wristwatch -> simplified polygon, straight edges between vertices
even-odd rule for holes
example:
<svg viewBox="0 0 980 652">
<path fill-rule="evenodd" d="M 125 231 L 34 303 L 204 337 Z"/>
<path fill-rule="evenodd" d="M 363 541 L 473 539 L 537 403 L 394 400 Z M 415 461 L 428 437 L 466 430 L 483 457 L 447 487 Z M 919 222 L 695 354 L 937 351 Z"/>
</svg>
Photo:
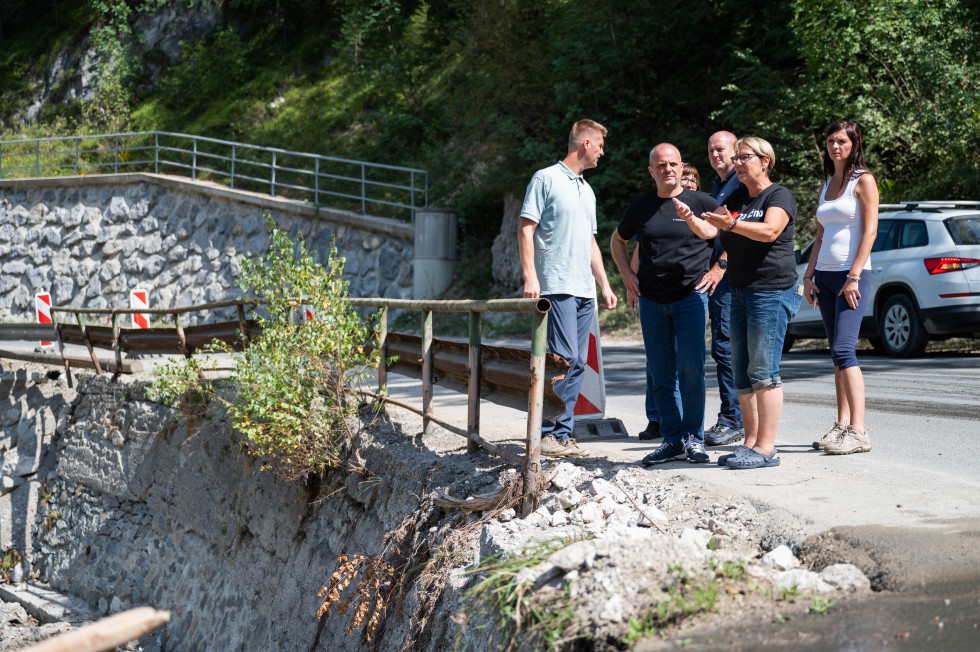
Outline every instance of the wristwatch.
<svg viewBox="0 0 980 652">
<path fill-rule="evenodd" d="M 726 270 L 727 270 L 728 264 L 728 263 L 727 259 L 718 259 L 717 263 L 721 269 Z"/>
</svg>

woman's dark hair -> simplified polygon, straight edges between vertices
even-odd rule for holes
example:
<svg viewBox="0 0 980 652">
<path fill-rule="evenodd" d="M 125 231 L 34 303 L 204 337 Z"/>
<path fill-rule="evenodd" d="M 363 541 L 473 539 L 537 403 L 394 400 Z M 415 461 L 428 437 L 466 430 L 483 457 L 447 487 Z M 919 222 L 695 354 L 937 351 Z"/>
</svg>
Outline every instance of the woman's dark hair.
<svg viewBox="0 0 980 652">
<path fill-rule="evenodd" d="M 831 136 L 841 130 L 845 131 L 852 144 L 852 150 L 845 165 L 844 178 L 848 179 L 856 170 L 867 170 L 863 152 L 863 143 L 860 125 L 855 121 L 842 120 L 831 125 L 827 130 L 825 136 L 825 143 L 823 159 L 823 167 L 826 177 L 832 177 L 835 172 L 835 168 L 826 147 L 826 141 Z"/>
</svg>

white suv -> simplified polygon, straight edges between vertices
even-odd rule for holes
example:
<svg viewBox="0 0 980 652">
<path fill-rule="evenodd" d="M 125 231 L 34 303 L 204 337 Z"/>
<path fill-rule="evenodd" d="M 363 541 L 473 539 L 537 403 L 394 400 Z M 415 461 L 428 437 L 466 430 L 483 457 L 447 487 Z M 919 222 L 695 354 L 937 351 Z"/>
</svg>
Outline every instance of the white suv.
<svg viewBox="0 0 980 652">
<path fill-rule="evenodd" d="M 871 252 L 872 283 L 871 299 L 862 324 L 861 335 L 869 339 L 874 348 L 895 357 L 907 357 L 921 354 L 929 339 L 941 339 L 956 336 L 977 336 L 980 332 L 980 201 L 926 201 L 880 206 L 877 236 Z M 805 302 L 789 325 L 783 351 L 787 351 L 798 337 L 826 337 L 819 311 Z M 809 259 L 812 241 L 801 251 L 797 251 L 797 269 L 801 282 Z"/>
</svg>

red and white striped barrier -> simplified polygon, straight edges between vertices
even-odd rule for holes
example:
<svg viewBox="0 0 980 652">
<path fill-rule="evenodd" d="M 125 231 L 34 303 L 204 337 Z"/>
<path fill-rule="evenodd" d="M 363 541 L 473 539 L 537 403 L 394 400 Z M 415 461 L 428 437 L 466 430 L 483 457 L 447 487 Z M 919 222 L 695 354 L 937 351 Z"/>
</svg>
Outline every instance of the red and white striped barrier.
<svg viewBox="0 0 980 652">
<path fill-rule="evenodd" d="M 51 299 L 49 293 L 37 293 L 35 296 L 36 317 L 39 324 L 53 324 L 51 313 Z M 54 343 L 50 341 L 41 341 L 39 346 L 44 347 L 53 346 Z"/>
<path fill-rule="evenodd" d="M 135 329 L 145 329 L 149 328 L 149 314 L 140 312 L 149 308 L 148 299 L 148 291 L 141 289 L 135 289 L 130 292 L 130 307 L 132 311 L 132 327 Z"/>
<path fill-rule="evenodd" d="M 590 329 L 587 364 L 584 373 L 584 377 L 579 396 L 574 409 L 574 414 L 577 421 L 581 419 L 601 419 L 604 415 L 606 395 L 602 361 L 602 355 L 599 334 L 598 307 L 595 303 L 596 308 L 594 312 Z"/>
</svg>

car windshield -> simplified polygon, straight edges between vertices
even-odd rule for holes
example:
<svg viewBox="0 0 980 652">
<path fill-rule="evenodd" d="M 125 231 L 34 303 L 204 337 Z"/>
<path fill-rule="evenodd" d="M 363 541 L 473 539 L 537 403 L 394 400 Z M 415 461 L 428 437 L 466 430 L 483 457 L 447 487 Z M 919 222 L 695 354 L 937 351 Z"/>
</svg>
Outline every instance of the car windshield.
<svg viewBox="0 0 980 652">
<path fill-rule="evenodd" d="M 980 244 L 980 215 L 968 215 L 964 216 L 956 217 L 945 220 L 945 224 L 955 244 L 960 245 L 976 245 Z"/>
</svg>

